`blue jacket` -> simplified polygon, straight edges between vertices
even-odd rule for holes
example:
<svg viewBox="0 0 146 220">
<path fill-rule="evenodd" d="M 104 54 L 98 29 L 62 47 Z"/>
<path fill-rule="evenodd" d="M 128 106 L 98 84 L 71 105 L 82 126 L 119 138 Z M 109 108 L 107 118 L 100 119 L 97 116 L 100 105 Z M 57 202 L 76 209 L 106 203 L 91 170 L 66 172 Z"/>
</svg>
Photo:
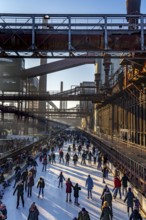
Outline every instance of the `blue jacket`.
<svg viewBox="0 0 146 220">
<path fill-rule="evenodd" d="M 92 190 L 93 186 L 94 186 L 93 181 L 91 177 L 88 177 L 86 181 L 86 185 L 88 190 Z"/>
</svg>

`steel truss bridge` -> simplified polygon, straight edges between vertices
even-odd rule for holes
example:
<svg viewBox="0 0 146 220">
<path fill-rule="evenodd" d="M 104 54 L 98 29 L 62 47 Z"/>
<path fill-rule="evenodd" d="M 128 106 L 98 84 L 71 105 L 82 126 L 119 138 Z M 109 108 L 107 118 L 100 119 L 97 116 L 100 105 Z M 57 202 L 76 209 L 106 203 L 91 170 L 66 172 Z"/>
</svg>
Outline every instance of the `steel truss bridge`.
<svg viewBox="0 0 146 220">
<path fill-rule="evenodd" d="M 127 58 L 139 57 L 142 59 L 146 51 L 146 15 L 144 14 L 139 15 L 111 14 L 59 14 L 0 14 L 0 57 L 6 58 L 11 57 L 22 58 L 41 58 L 45 57 L 52 58 L 68 58 L 66 57 L 74 58 L 79 57 L 90 58 L 94 57 L 101 58 L 105 56 L 105 54 L 110 54 L 111 57 L 116 58 L 123 57 L 121 58 L 129 57 Z M 133 24 L 129 24 L 127 20 L 133 19 Z"/>
<path fill-rule="evenodd" d="M 46 116 L 56 116 L 65 115 L 67 118 L 69 114 L 71 118 L 71 116 L 74 117 L 83 117 L 91 114 L 91 111 L 81 108 L 67 109 L 46 109 L 44 113 L 44 111 L 41 111 L 37 108 L 28 108 L 28 109 L 26 108 L 25 110 L 21 110 L 15 107 L 9 106 L 11 107 L 7 106 L 0 105 L 0 111 L 4 113 L 13 113 L 19 115 L 31 117 L 35 117 L 33 116 L 40 114 L 45 113 Z"/>
<path fill-rule="evenodd" d="M 89 94 L 85 94 L 67 95 L 57 94 L 51 95 L 46 92 L 47 93 L 42 93 L 36 94 L 38 93 L 28 94 L 14 94 L 16 95 L 9 93 L 8 95 L 8 93 L 4 95 L 0 95 L 0 101 L 21 101 L 19 100 L 28 101 L 88 101 L 97 102 L 101 102 L 104 97 L 105 99 L 105 95 L 101 94 L 97 94 L 93 93 Z"/>
</svg>

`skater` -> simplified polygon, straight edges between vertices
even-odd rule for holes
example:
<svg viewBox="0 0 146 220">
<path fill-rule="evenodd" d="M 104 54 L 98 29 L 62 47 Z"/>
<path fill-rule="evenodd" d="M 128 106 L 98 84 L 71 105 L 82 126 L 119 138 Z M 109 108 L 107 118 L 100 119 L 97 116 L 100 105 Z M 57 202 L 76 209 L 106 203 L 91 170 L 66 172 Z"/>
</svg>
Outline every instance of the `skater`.
<svg viewBox="0 0 146 220">
<path fill-rule="evenodd" d="M 137 209 L 136 207 L 135 207 L 131 215 L 130 216 L 129 220 L 142 220 L 142 216 L 141 215 Z"/>
<path fill-rule="evenodd" d="M 101 169 L 102 163 L 102 158 L 100 154 L 98 157 L 98 162 L 97 169 Z"/>
<path fill-rule="evenodd" d="M 87 196 L 88 200 L 90 197 L 92 200 L 92 193 L 93 185 L 94 187 L 93 181 L 90 175 L 88 175 L 88 178 L 86 180 L 86 184 L 88 192 L 88 198 Z"/>
<path fill-rule="evenodd" d="M 137 208 L 138 212 L 140 209 L 140 202 L 138 198 L 136 197 L 135 196 L 134 203 L 134 207 Z"/>
<path fill-rule="evenodd" d="M 58 188 L 59 188 L 61 184 L 61 188 L 63 188 L 63 180 L 65 180 L 64 176 L 63 175 L 62 171 L 61 171 L 59 176 L 58 177 L 59 181 Z"/>
<path fill-rule="evenodd" d="M 105 192 L 103 196 L 103 200 L 106 201 L 107 201 L 108 205 L 111 210 L 111 214 L 112 212 L 112 195 L 108 187 L 107 187 Z"/>
<path fill-rule="evenodd" d="M 86 156 L 85 149 L 82 154 L 81 166 L 82 164 L 85 165 L 86 165 Z"/>
<path fill-rule="evenodd" d="M 15 182 L 13 187 L 14 189 L 19 181 L 20 181 L 21 177 L 21 169 L 16 170 L 18 169 L 16 169 L 15 174 Z"/>
<path fill-rule="evenodd" d="M 67 153 L 65 157 L 66 161 L 66 165 L 68 165 L 69 167 L 70 156 L 68 152 Z"/>
<path fill-rule="evenodd" d="M 71 199 L 72 188 L 73 186 L 71 180 L 70 182 L 70 178 L 68 178 L 68 180 L 66 182 L 66 201 L 67 203 L 69 199 L 69 202 L 73 201 Z"/>
<path fill-rule="evenodd" d="M 103 182 L 104 183 L 105 183 L 105 179 L 107 176 L 107 171 L 108 169 L 106 165 L 104 165 L 102 170 Z"/>
<path fill-rule="evenodd" d="M 61 163 L 61 160 L 64 164 L 64 153 L 62 149 L 59 151 L 59 163 Z"/>
<path fill-rule="evenodd" d="M 32 188 L 34 185 L 34 179 L 32 173 L 33 172 L 29 172 L 28 174 L 28 178 L 27 191 L 27 196 L 30 197 L 32 196 Z"/>
<path fill-rule="evenodd" d="M 23 172 L 21 177 L 24 182 L 24 187 L 25 191 L 27 191 L 27 187 L 28 173 L 28 169 L 25 169 L 24 172 Z"/>
<path fill-rule="evenodd" d="M 122 198 L 121 191 L 121 182 L 118 176 L 117 175 L 114 179 L 114 190 L 113 188 L 114 192 L 113 198 L 116 199 L 117 195 L 118 191 L 119 192 L 120 200 Z"/>
<path fill-rule="evenodd" d="M 126 196 L 127 192 L 128 182 L 129 180 L 125 172 L 123 176 L 121 179 L 122 188 L 122 192 L 123 196 Z"/>
<path fill-rule="evenodd" d="M 104 195 L 108 188 L 108 186 L 106 184 L 105 187 L 104 186 L 100 199 L 102 200 L 102 204 L 103 206 L 104 199 Z"/>
<path fill-rule="evenodd" d="M 81 187 L 78 186 L 78 183 L 75 183 L 77 184 L 73 187 L 74 191 L 74 197 L 75 199 L 74 204 L 78 206 L 79 205 L 80 205 L 78 202 L 79 194 L 79 190 L 81 190 Z"/>
<path fill-rule="evenodd" d="M 75 166 L 76 166 L 78 159 L 78 155 L 75 153 L 73 156 L 73 161 Z"/>
<path fill-rule="evenodd" d="M 34 201 L 29 209 L 29 211 L 28 220 L 38 220 L 39 212 L 35 204 L 35 203 Z"/>
<path fill-rule="evenodd" d="M 43 163 L 42 172 L 45 170 L 46 172 L 47 164 L 47 156 L 45 155 L 43 159 Z"/>
<path fill-rule="evenodd" d="M 3 220 L 7 219 L 7 209 L 5 204 L 1 203 L 0 206 L 0 220 L 2 220 L 5 219 Z"/>
<path fill-rule="evenodd" d="M 51 154 L 51 163 L 52 165 L 57 162 L 55 160 L 56 156 L 54 152 L 53 151 Z"/>
<path fill-rule="evenodd" d="M 130 189 L 129 187 L 128 192 L 124 200 L 125 203 L 127 200 L 127 208 L 128 215 L 129 217 L 129 213 L 131 207 L 131 214 L 133 211 L 134 199 L 135 197 L 132 191 L 131 192 L 131 187 Z"/>
<path fill-rule="evenodd" d="M 43 178 L 41 176 L 37 184 L 37 188 L 39 188 L 38 198 L 39 198 L 41 193 L 42 193 L 42 197 L 44 197 L 44 193 L 45 183 Z"/>
<path fill-rule="evenodd" d="M 17 185 L 13 193 L 14 196 L 16 191 L 17 191 L 17 203 L 16 208 L 20 207 L 19 206 L 19 201 L 21 197 L 22 204 L 24 208 L 24 182 L 22 181 L 20 181 Z"/>
<path fill-rule="evenodd" d="M 112 214 L 111 210 L 108 205 L 107 201 L 104 201 L 102 208 L 101 217 L 100 215 L 100 220 L 112 220 Z"/>
<path fill-rule="evenodd" d="M 88 211 L 87 212 L 85 208 L 81 208 L 83 209 L 78 213 L 78 220 L 90 220 L 90 217 Z"/>
</svg>

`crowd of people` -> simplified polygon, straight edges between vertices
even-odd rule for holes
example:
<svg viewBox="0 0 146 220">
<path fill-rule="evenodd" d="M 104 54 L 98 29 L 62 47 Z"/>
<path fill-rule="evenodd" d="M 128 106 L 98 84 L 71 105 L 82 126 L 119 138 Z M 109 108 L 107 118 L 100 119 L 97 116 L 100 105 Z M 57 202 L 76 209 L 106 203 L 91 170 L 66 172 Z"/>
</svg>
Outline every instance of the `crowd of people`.
<svg viewBox="0 0 146 220">
<path fill-rule="evenodd" d="M 117 199 L 118 193 L 120 199 L 127 203 L 127 211 L 129 220 L 141 220 L 142 218 L 140 214 L 140 203 L 138 199 L 134 194 L 129 186 L 129 179 L 125 171 L 122 177 L 120 173 L 116 169 L 113 182 L 113 190 L 106 184 L 106 180 L 110 171 L 108 157 L 100 152 L 99 149 L 91 144 L 87 137 L 79 134 L 61 134 L 56 138 L 45 142 L 41 150 L 41 153 L 39 157 L 39 163 L 32 157 L 28 158 L 27 163 L 27 167 L 24 171 L 18 164 L 15 168 L 15 179 L 13 189 L 14 187 L 13 195 L 17 194 L 17 200 L 16 207 L 18 210 L 21 201 L 23 207 L 25 207 L 24 194 L 25 192 L 27 195 L 27 197 L 32 197 L 32 192 L 35 185 L 38 189 L 38 198 L 44 198 L 45 181 L 43 177 L 43 173 L 46 172 L 49 165 L 55 165 L 56 163 L 63 164 L 67 167 L 70 166 L 70 162 L 73 161 L 73 165 L 77 167 L 79 163 L 83 166 L 90 165 L 95 165 L 97 169 L 101 171 L 103 180 L 103 191 L 101 195 L 101 209 L 100 220 L 112 220 L 114 216 L 113 201 Z M 71 179 L 65 177 L 62 171 L 61 171 L 57 178 L 58 178 L 58 188 L 66 187 L 66 202 L 72 203 L 72 192 L 74 197 L 74 205 L 80 206 L 79 199 L 80 191 L 82 191 L 82 188 L 77 181 L 77 183 L 73 184 Z M 92 175 L 88 174 L 85 182 L 85 186 L 87 189 L 87 199 L 92 199 L 94 195 L 93 192 L 94 185 L 94 181 Z M 28 216 L 28 220 L 38 220 L 39 216 L 39 209 L 34 201 L 29 208 Z M 91 218 L 89 209 L 88 212 L 84 206 L 78 213 L 74 220 L 90 220 Z M 37 166 L 42 166 L 42 175 L 37 180 L 37 185 L 35 179 L 37 176 Z M 5 212 L 0 209 L 0 214 L 7 216 L 7 211 L 6 207 L 2 202 L 1 206 L 5 208 Z M 69 143 L 67 150 L 63 148 L 65 143 Z M 0 216 L 0 220 L 5 218 Z M 72 145 L 70 144 L 72 141 Z"/>
</svg>

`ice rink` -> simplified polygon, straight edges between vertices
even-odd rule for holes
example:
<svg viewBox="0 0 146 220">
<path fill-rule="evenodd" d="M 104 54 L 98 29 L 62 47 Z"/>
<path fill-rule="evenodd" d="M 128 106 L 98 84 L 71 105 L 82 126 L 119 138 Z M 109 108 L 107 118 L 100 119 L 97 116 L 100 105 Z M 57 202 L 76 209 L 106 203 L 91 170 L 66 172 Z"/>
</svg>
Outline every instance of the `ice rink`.
<svg viewBox="0 0 146 220">
<path fill-rule="evenodd" d="M 96 166 L 92 164 L 84 166 L 80 164 L 81 159 L 79 159 L 77 166 L 74 166 L 71 158 L 70 167 L 63 164 L 59 164 L 58 159 L 58 151 L 56 151 L 56 164 L 52 165 L 48 164 L 46 172 L 42 172 L 42 163 L 37 158 L 38 165 L 37 170 L 37 174 L 35 180 L 35 185 L 33 188 L 33 193 L 31 198 L 27 198 L 27 193 L 24 194 L 25 205 L 24 209 L 22 206 L 21 201 L 18 209 L 16 209 L 16 201 L 17 195 L 13 196 L 13 185 L 14 185 L 13 181 L 10 187 L 6 188 L 3 200 L 7 207 L 8 213 L 8 220 L 26 220 L 28 216 L 29 208 L 33 201 L 37 206 L 40 213 L 39 220 L 72 220 L 73 218 L 78 216 L 78 213 L 83 206 L 89 212 L 91 220 L 96 220 L 100 219 L 101 209 L 101 201 L 100 197 L 105 184 L 102 183 L 102 172 L 97 169 L 97 164 Z M 78 183 L 81 188 L 79 200 L 80 206 L 75 206 L 74 201 L 73 192 L 72 195 L 72 203 L 66 203 L 65 182 L 64 183 L 63 188 L 58 188 L 58 176 L 61 170 L 64 175 L 65 179 L 70 178 L 73 184 Z M 126 204 L 123 202 L 124 196 L 121 201 L 118 196 L 117 198 L 113 203 L 113 220 L 128 220 L 127 209 Z M 93 199 L 87 199 L 87 190 L 85 186 L 85 182 L 87 177 L 89 173 L 93 179 L 94 183 L 93 194 Z M 45 181 L 45 194 L 44 198 L 40 197 L 40 198 L 37 197 L 38 193 L 38 190 L 36 186 L 39 177 L 43 177 Z M 110 173 L 109 178 L 106 182 L 111 190 L 113 188 L 113 178 Z M 63 151 L 66 153 L 66 150 L 70 143 L 64 145 Z"/>
</svg>

